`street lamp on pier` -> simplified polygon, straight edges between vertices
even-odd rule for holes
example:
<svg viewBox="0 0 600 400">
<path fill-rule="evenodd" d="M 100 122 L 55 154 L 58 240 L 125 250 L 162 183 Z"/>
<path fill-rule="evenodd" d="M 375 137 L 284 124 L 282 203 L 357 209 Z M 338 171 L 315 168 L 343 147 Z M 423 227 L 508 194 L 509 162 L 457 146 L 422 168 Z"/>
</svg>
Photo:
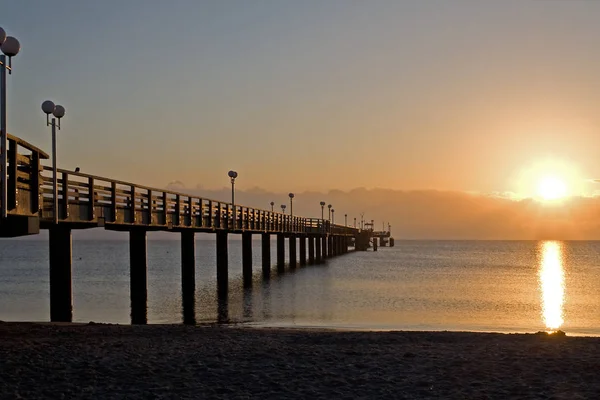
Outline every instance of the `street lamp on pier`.
<svg viewBox="0 0 600 400">
<path fill-rule="evenodd" d="M 16 56 L 20 50 L 20 44 L 17 39 L 11 36 L 6 36 L 6 32 L 0 26 L 0 49 L 3 54 L 0 54 L 0 129 L 1 164 L 0 166 L 1 174 L 1 186 L 2 196 L 0 200 L 1 204 L 2 218 L 6 218 L 8 210 L 8 177 L 7 173 L 8 169 L 7 162 L 8 137 L 7 128 L 7 72 L 12 75 L 12 57 Z"/>
<path fill-rule="evenodd" d="M 284 204 L 281 205 L 282 213 L 285 214 L 286 205 Z"/>
<path fill-rule="evenodd" d="M 235 228 L 236 224 L 236 220 L 235 199 L 235 191 L 234 187 L 235 183 L 235 179 L 237 178 L 238 174 L 236 171 L 231 170 L 227 173 L 230 178 L 231 186 L 231 195 L 232 201 L 231 199 L 232 207 L 232 228 Z"/>
<path fill-rule="evenodd" d="M 356 228 L 356 223 L 357 219 L 358 218 L 354 217 L 354 228 Z"/>
<path fill-rule="evenodd" d="M 289 193 L 288 195 L 290 199 L 290 214 L 293 218 L 293 198 L 295 197 L 294 193 Z"/>
<path fill-rule="evenodd" d="M 63 106 L 59 105 L 55 105 L 55 103 L 49 100 L 43 102 L 41 107 L 47 118 L 47 126 L 52 126 L 52 159 L 53 181 L 53 220 L 56 225 L 58 222 L 58 201 L 57 178 L 56 131 L 61 129 L 61 119 L 65 114 L 65 110 Z M 68 203 L 68 188 L 63 187 L 63 202 Z M 53 115 L 52 119 L 49 118 L 50 114 Z M 63 181 L 63 186 L 66 184 Z M 56 121 L 58 118 L 58 124 Z"/>
<path fill-rule="evenodd" d="M 329 218 L 328 218 L 331 223 L 331 211 L 332 205 L 330 204 L 326 207 L 328 207 L 329 214 Z"/>
<path fill-rule="evenodd" d="M 333 226 L 334 223 L 334 214 L 335 210 L 333 209 L 331 209 L 331 222 Z"/>
<path fill-rule="evenodd" d="M 344 215 L 345 219 L 345 225 L 347 228 L 347 214 Z"/>
<path fill-rule="evenodd" d="M 271 212 L 274 212 L 274 206 L 275 204 L 272 200 L 270 203 L 271 208 Z"/>
<path fill-rule="evenodd" d="M 324 206 L 327 204 L 323 201 L 321 201 L 320 204 L 322 211 L 321 219 L 324 219 Z"/>
</svg>

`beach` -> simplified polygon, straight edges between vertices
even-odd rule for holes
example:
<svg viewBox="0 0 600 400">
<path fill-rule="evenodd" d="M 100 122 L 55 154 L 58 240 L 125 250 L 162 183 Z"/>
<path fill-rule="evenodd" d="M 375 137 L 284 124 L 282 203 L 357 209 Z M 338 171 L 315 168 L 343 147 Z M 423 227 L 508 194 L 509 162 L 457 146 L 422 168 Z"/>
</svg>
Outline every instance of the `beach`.
<svg viewBox="0 0 600 400">
<path fill-rule="evenodd" d="M 509 398 L 596 398 L 600 392 L 600 383 L 598 379 L 600 338 L 517 334 L 450 332 L 352 332 L 325 330 L 254 328 L 243 327 L 162 325 L 139 326 L 96 324 L 5 323 L 0 323 L 0 386 L 2 399 L 77 398 L 124 398 L 131 399 L 154 398 L 240 398 Z"/>
</svg>

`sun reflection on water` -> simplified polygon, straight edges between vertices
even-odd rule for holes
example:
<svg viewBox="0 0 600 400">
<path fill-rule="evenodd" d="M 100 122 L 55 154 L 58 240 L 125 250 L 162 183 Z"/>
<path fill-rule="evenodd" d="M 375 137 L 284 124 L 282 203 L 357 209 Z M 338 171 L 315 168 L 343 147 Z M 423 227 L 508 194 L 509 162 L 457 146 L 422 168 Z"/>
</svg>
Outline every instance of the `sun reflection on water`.
<svg viewBox="0 0 600 400">
<path fill-rule="evenodd" d="M 561 242 L 551 241 L 546 241 L 541 244 L 541 263 L 539 271 L 540 285 L 542 300 L 542 316 L 547 329 L 551 331 L 559 329 L 563 323 L 563 308 L 565 293 L 563 262 L 563 246 Z"/>
</svg>

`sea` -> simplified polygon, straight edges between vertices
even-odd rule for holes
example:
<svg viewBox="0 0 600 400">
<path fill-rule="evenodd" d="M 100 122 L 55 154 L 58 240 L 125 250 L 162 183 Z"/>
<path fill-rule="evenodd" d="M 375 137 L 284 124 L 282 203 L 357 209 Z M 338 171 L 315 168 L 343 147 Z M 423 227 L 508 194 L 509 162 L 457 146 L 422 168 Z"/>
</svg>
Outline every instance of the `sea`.
<svg viewBox="0 0 600 400">
<path fill-rule="evenodd" d="M 324 264 L 301 267 L 278 274 L 275 266 L 276 246 L 273 240 L 271 250 L 273 265 L 271 279 L 267 281 L 262 278 L 260 240 L 253 241 L 253 286 L 244 290 L 242 282 L 241 241 L 229 239 L 229 293 L 227 299 L 219 301 L 216 290 L 216 246 L 213 240 L 201 239 L 196 242 L 196 319 L 198 323 L 221 323 L 274 327 L 325 328 L 352 330 L 401 330 L 511 332 L 563 331 L 572 335 L 600 336 L 600 241 L 422 241 L 396 240 L 395 247 L 379 247 L 378 251 L 353 252 L 328 260 Z M 104 241 L 78 240 L 73 239 L 73 300 L 74 322 L 130 323 L 129 273 L 129 250 L 127 240 Z M 0 321 L 49 321 L 49 280 L 48 241 L 3 239 L 0 243 Z M 171 240 L 148 240 L 148 322 L 154 324 L 182 324 L 180 242 Z"/>
</svg>

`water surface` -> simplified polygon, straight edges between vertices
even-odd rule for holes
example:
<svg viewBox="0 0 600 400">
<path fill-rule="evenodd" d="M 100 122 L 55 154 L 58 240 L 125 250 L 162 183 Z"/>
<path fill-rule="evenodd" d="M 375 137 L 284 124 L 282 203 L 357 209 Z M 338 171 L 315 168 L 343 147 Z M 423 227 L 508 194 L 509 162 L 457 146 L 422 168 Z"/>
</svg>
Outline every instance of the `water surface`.
<svg viewBox="0 0 600 400">
<path fill-rule="evenodd" d="M 328 261 L 323 265 L 299 268 L 294 272 L 278 276 L 274 267 L 270 282 L 263 282 L 261 275 L 260 240 L 254 242 L 254 282 L 252 290 L 243 290 L 241 272 L 241 242 L 230 239 L 230 291 L 225 316 L 229 321 L 274 326 L 332 327 L 359 329 L 450 330 L 525 332 L 560 329 L 572 334 L 600 335 L 600 242 L 472 241 L 396 241 L 396 247 L 348 254 Z M 88 241 L 75 239 L 73 243 L 73 276 L 74 320 L 80 322 L 100 322 L 129 323 L 129 258 L 127 241 Z M 0 244 L 0 320 L 49 320 L 48 258 L 48 242 L 41 241 L 2 240 Z M 178 241 L 149 241 L 148 312 L 149 323 L 178 323 L 182 321 L 181 298 L 180 245 Z M 215 242 L 208 240 L 197 240 L 197 280 L 196 313 L 198 322 L 215 322 L 218 318 L 219 305 L 216 294 Z M 272 242 L 272 262 L 277 250 Z"/>
</svg>

